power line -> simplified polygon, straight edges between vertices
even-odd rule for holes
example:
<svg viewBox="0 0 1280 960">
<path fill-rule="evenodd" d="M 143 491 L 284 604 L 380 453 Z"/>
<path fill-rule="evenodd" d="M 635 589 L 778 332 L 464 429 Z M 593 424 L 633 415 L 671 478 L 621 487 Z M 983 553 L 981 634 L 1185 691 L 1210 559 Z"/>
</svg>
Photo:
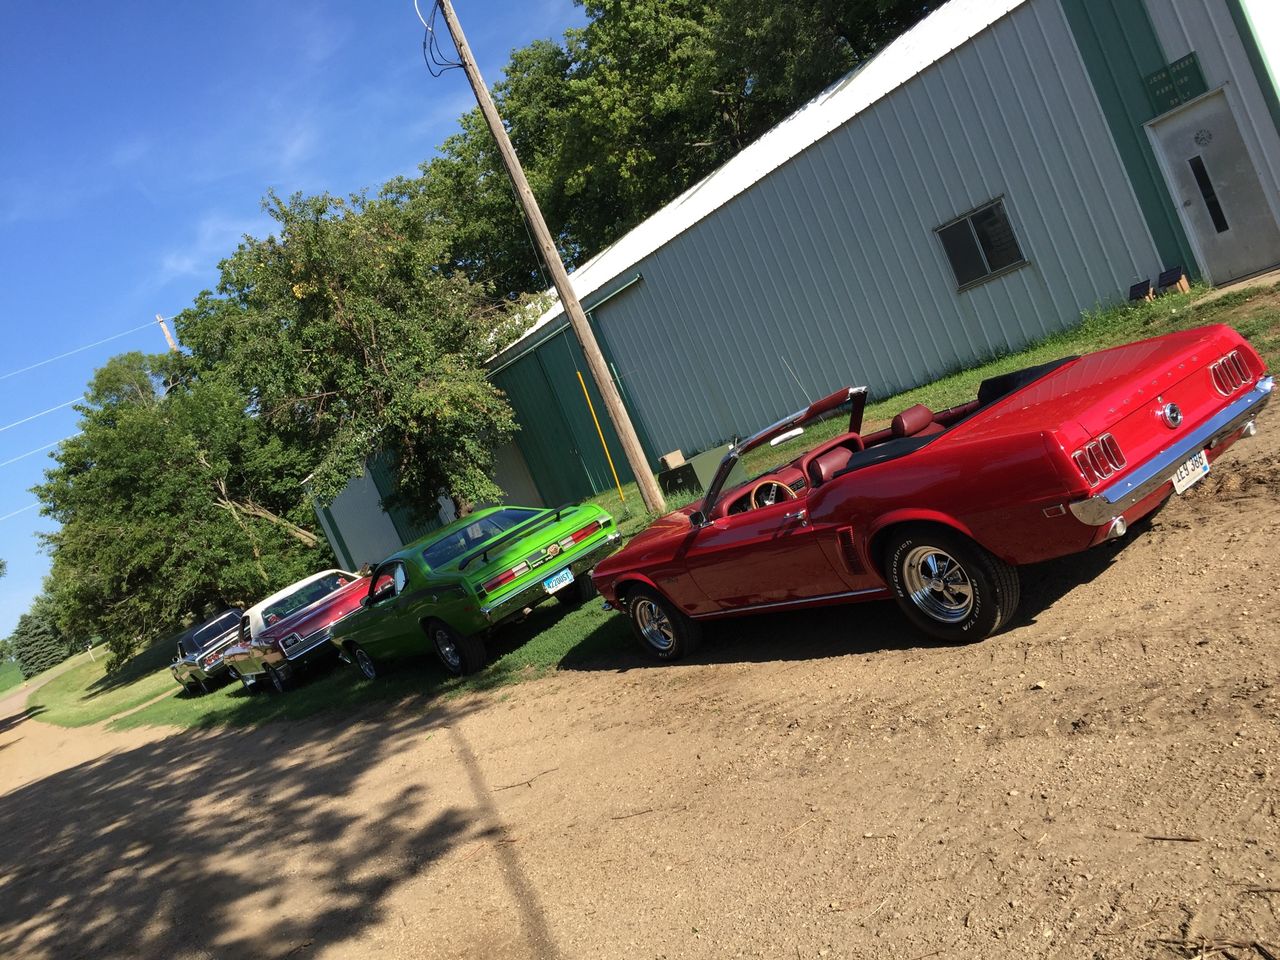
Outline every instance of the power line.
<svg viewBox="0 0 1280 960">
<path fill-rule="evenodd" d="M 439 78 L 446 70 L 463 67 L 462 62 L 447 56 L 440 45 L 437 37 L 435 24 L 440 5 L 438 0 L 432 0 L 432 8 L 429 21 L 424 18 L 419 6 L 419 0 L 414 0 L 415 11 L 426 32 L 423 41 L 423 56 L 429 72 L 435 78 Z"/>
<path fill-rule="evenodd" d="M 33 455 L 41 451 L 46 450 L 59 445 L 80 434 L 74 434 L 60 440 L 46 444 L 0 462 L 0 467 L 6 466 Z"/>
<path fill-rule="evenodd" d="M 39 506 L 39 502 L 34 502 L 2 516 L 0 516 L 0 521 L 6 520 L 24 512 Z"/>
<path fill-rule="evenodd" d="M 84 396 L 79 396 L 70 400 L 40 412 L 2 426 L 0 426 L 0 432 L 10 429 L 14 427 L 31 421 L 48 414 L 67 407 L 84 400 Z"/>
<path fill-rule="evenodd" d="M 144 324 L 63 353 L 4 374 L 0 376 L 0 381 L 10 378 L 56 361 L 93 348 L 150 327 L 152 322 Z"/>
</svg>

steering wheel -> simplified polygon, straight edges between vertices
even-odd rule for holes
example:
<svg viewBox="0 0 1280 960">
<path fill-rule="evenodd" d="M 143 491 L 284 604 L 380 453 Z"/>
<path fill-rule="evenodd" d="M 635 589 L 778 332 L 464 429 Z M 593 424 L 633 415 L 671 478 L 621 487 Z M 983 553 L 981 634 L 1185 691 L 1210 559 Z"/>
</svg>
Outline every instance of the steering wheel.
<svg viewBox="0 0 1280 960">
<path fill-rule="evenodd" d="M 759 482 L 753 487 L 750 497 L 750 503 L 754 509 L 758 509 L 775 504 L 781 500 L 792 500 L 797 499 L 796 493 L 786 484 L 777 480 L 767 479 Z M 766 488 L 773 488 L 766 494 L 761 492 Z"/>
</svg>

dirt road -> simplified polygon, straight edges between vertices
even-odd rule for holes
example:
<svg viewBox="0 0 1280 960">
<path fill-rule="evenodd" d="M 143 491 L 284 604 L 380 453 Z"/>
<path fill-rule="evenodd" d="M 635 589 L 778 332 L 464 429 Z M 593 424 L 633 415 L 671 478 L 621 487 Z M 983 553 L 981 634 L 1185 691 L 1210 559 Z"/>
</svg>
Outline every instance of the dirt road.
<svg viewBox="0 0 1280 960">
<path fill-rule="evenodd" d="M 0 722 L 0 950 L 4 958 L 476 957 L 493 958 L 958 957 L 1153 958 L 1199 956 L 1205 943 L 1234 958 L 1280 956 L 1280 703 L 1276 558 L 1280 543 L 1280 418 L 1274 413 L 1207 480 L 1121 544 L 1024 572 L 1024 619 L 1013 629 L 978 645 L 946 648 L 921 642 L 888 603 L 725 624 L 710 635 L 697 663 L 655 669 L 626 652 L 552 678 L 463 700 L 409 703 L 350 719 L 197 734 L 61 731 L 15 715 Z"/>
</svg>

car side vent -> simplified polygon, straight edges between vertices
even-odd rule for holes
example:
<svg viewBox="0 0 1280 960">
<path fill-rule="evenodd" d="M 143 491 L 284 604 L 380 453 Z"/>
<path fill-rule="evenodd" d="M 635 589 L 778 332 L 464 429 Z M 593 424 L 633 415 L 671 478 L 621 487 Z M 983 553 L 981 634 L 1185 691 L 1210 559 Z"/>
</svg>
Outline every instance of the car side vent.
<svg viewBox="0 0 1280 960">
<path fill-rule="evenodd" d="M 1215 389 L 1223 396 L 1228 396 L 1245 385 L 1251 379 L 1248 367 L 1238 351 L 1233 350 L 1210 366 L 1210 371 Z"/>
<path fill-rule="evenodd" d="M 838 529 L 837 536 L 841 556 L 850 572 L 854 574 L 860 574 L 865 573 L 865 567 L 857 550 L 851 527 L 843 527 Z"/>
<path fill-rule="evenodd" d="M 1124 468 L 1126 461 L 1120 446 L 1110 433 L 1102 435 L 1075 452 L 1072 458 L 1084 478 L 1093 486 Z"/>
</svg>

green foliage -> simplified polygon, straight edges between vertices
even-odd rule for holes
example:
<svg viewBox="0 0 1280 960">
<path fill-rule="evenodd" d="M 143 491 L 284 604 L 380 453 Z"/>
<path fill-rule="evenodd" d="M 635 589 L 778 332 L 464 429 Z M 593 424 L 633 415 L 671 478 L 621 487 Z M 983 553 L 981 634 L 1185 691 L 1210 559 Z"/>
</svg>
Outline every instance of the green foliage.
<svg viewBox="0 0 1280 960">
<path fill-rule="evenodd" d="M 34 600 L 30 609 L 20 617 L 13 632 L 6 640 L 6 646 L 16 661 L 24 678 L 29 678 L 60 663 L 74 653 L 74 641 L 58 625 L 52 600 L 47 594 L 41 594 Z"/>
<path fill-rule="evenodd" d="M 19 666 L 15 661 L 8 659 L 0 659 L 0 693 L 3 693 L 22 683 L 24 678 Z"/>
<path fill-rule="evenodd" d="M 491 479 L 493 448 L 509 438 L 516 427 L 506 399 L 487 380 L 483 362 L 520 330 L 520 312 L 489 307 L 480 288 L 461 275 L 442 272 L 443 239 L 421 180 L 391 182 L 377 197 L 268 197 L 266 207 L 279 226 L 277 234 L 264 240 L 249 238 L 224 262 L 217 294 L 206 292 L 176 320 L 182 341 L 191 348 L 203 382 L 229 385 L 251 401 L 255 423 L 290 449 L 305 450 L 312 463 L 311 489 L 323 500 L 336 496 L 373 453 L 389 453 L 397 466 L 400 498 L 411 507 L 433 503 L 443 490 L 462 506 L 501 495 Z"/>
<path fill-rule="evenodd" d="M 782 5 L 761 0 L 586 0 L 587 27 L 567 33 L 564 45 L 541 40 L 514 52 L 493 95 L 527 175 L 567 263 L 581 263 L 726 161 L 835 80 L 864 61 L 924 15 L 930 6 L 919 0 L 800 0 Z M 462 131 L 444 142 L 439 156 L 423 166 L 426 188 L 443 220 L 449 224 L 450 261 L 474 280 L 491 283 L 503 294 L 545 288 L 493 140 L 476 110 L 461 118 Z"/>
<path fill-rule="evenodd" d="M 45 514 L 59 522 L 59 529 L 43 538 L 54 559 L 46 590 L 56 623 L 80 636 L 101 635 L 117 659 L 123 659 L 140 644 L 203 614 L 209 607 L 254 600 L 329 563 L 328 546 L 306 527 L 315 521 L 302 485 L 310 462 L 247 412 L 245 399 L 227 383 L 193 378 L 190 361 L 173 354 L 150 356 L 134 353 L 115 357 L 97 372 L 80 407 L 81 433 L 61 445 L 43 483 L 35 488 Z"/>
</svg>

